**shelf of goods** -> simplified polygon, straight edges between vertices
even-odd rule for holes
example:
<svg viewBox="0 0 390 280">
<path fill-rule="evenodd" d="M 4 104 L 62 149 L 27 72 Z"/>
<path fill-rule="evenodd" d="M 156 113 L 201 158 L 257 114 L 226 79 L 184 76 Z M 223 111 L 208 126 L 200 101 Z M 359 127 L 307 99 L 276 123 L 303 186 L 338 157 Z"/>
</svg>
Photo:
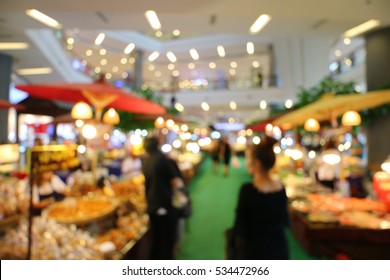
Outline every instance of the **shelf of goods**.
<svg viewBox="0 0 390 280">
<path fill-rule="evenodd" d="M 332 193 L 320 186 L 312 184 L 289 185 L 287 181 L 286 188 L 290 203 L 291 229 L 298 240 L 308 253 L 317 257 L 336 258 L 340 257 L 354 259 L 390 259 L 390 215 L 389 210 L 383 202 L 367 199 L 342 197 Z"/>
<path fill-rule="evenodd" d="M 103 191 L 96 191 L 82 197 L 68 197 L 63 201 L 54 203 L 44 210 L 41 216 L 34 218 L 33 228 L 32 259 L 110 259 L 137 258 L 141 255 L 132 253 L 146 234 L 148 229 L 148 217 L 145 213 L 146 207 L 143 179 L 139 177 L 127 182 L 120 182 L 103 188 Z M 27 219 L 22 219 L 19 225 L 9 226 L 0 237 L 0 259 L 25 259 L 27 252 Z"/>
</svg>

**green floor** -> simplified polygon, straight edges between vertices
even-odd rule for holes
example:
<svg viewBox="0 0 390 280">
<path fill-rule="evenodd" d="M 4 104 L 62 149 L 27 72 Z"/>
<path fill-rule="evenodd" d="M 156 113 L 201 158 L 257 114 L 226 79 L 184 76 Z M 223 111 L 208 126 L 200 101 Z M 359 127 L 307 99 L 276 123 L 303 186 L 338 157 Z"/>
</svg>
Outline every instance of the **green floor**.
<svg viewBox="0 0 390 280">
<path fill-rule="evenodd" d="M 224 259 L 224 230 L 232 226 L 234 215 L 234 211 L 237 201 L 239 188 L 243 182 L 250 180 L 249 176 L 246 172 L 243 159 L 240 159 L 242 167 L 236 168 L 231 167 L 229 176 L 225 177 L 221 173 L 215 175 L 212 169 L 211 161 L 208 157 L 200 168 L 196 176 L 191 183 L 190 190 L 193 206 L 193 215 L 187 220 L 184 238 L 181 243 L 180 250 L 177 258 L 185 260 L 219 260 Z M 300 246 L 294 238 L 290 231 L 287 232 L 291 253 L 291 259 L 312 259 Z"/>
</svg>

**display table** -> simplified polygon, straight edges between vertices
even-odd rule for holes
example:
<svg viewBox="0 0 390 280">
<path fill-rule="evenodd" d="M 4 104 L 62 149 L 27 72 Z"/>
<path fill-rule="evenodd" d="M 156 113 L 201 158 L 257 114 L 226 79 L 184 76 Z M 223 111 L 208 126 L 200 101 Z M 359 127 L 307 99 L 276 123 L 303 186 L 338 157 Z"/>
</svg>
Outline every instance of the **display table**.
<svg viewBox="0 0 390 280">
<path fill-rule="evenodd" d="M 390 259 L 390 229 L 379 230 L 369 229 L 363 229 L 352 227 L 348 227 L 342 226 L 336 223 L 332 224 L 312 223 L 307 220 L 305 215 L 292 209 L 290 210 L 291 224 L 291 230 L 299 242 L 309 254 L 322 258 L 334 258 L 343 257 L 351 259 L 357 259 L 361 260 L 368 259 Z"/>
</svg>

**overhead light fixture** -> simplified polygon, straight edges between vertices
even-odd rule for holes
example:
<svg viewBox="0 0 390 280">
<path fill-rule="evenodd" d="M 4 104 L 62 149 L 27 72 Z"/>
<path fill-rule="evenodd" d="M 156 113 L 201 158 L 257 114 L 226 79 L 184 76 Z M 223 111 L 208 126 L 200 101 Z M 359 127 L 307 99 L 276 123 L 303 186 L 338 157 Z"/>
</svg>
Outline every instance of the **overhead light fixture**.
<svg viewBox="0 0 390 280">
<path fill-rule="evenodd" d="M 258 61 L 254 61 L 253 60 L 252 65 L 254 68 L 259 68 L 260 64 Z"/>
<path fill-rule="evenodd" d="M 123 79 L 127 79 L 128 78 L 128 74 L 129 73 L 126 72 L 122 73 L 122 77 Z"/>
<path fill-rule="evenodd" d="M 207 102 L 202 102 L 201 104 L 201 108 L 205 111 L 209 111 L 210 108 Z"/>
<path fill-rule="evenodd" d="M 120 118 L 118 113 L 115 109 L 111 108 L 103 115 L 103 123 L 105 123 L 111 125 L 115 125 L 119 123 L 120 122 Z"/>
<path fill-rule="evenodd" d="M 167 66 L 168 70 L 172 70 L 171 71 L 175 69 L 175 65 L 172 63 L 171 63 Z"/>
<path fill-rule="evenodd" d="M 158 58 L 160 54 L 158 51 L 154 51 L 153 53 L 149 55 L 148 59 L 151 63 L 152 62 Z"/>
<path fill-rule="evenodd" d="M 28 43 L 20 42 L 3 42 L 1 43 L 0 44 L 0 50 L 17 50 L 26 49 L 30 46 L 29 45 Z"/>
<path fill-rule="evenodd" d="M 74 44 L 74 39 L 70 37 L 67 39 L 67 44 L 72 45 Z"/>
<path fill-rule="evenodd" d="M 126 64 L 128 60 L 126 59 L 128 58 L 123 57 L 123 59 L 122 57 L 120 61 L 121 63 L 122 64 Z"/>
<path fill-rule="evenodd" d="M 157 30 L 159 31 L 156 31 L 155 36 L 158 37 L 162 37 L 163 34 L 161 30 Z"/>
<path fill-rule="evenodd" d="M 181 103 L 176 103 L 175 106 L 176 110 L 180 112 L 183 112 L 185 108 L 184 107 Z"/>
<path fill-rule="evenodd" d="M 101 66 L 102 64 L 103 66 L 107 64 L 107 59 L 102 59 L 100 62 Z"/>
<path fill-rule="evenodd" d="M 254 53 L 254 46 L 253 42 L 247 42 L 247 51 L 249 55 L 250 53 L 250 55 Z"/>
<path fill-rule="evenodd" d="M 82 120 L 91 119 L 92 117 L 92 110 L 90 106 L 86 103 L 82 101 L 78 102 L 73 106 L 73 107 L 71 111 L 71 115 L 73 119 Z"/>
<path fill-rule="evenodd" d="M 105 55 L 107 53 L 106 49 L 102 48 L 104 49 L 100 49 L 99 54 L 101 55 Z"/>
<path fill-rule="evenodd" d="M 231 101 L 229 105 L 231 106 L 229 107 L 233 110 L 236 110 L 237 109 L 237 105 L 235 101 Z"/>
<path fill-rule="evenodd" d="M 267 107 L 267 102 L 264 100 L 263 99 L 260 103 L 260 108 L 261 110 L 265 110 Z"/>
<path fill-rule="evenodd" d="M 101 68 L 99 67 L 95 67 L 94 71 L 96 72 L 94 73 L 100 73 L 101 72 Z"/>
<path fill-rule="evenodd" d="M 237 68 L 238 64 L 237 66 L 237 62 L 233 61 L 230 63 L 231 68 Z"/>
<path fill-rule="evenodd" d="M 191 50 L 190 48 L 190 52 L 189 50 L 191 56 L 193 60 L 197 60 L 199 59 L 199 55 L 196 49 L 192 48 Z"/>
<path fill-rule="evenodd" d="M 115 65 L 112 69 L 112 73 L 113 72 L 115 73 L 119 71 L 119 68 L 116 66 Z"/>
<path fill-rule="evenodd" d="M 381 21 L 372 19 L 359 25 L 348 30 L 343 34 L 345 36 L 343 37 L 351 38 L 355 37 L 372 29 L 380 25 L 380 22 Z"/>
<path fill-rule="evenodd" d="M 252 25 L 250 28 L 250 32 L 253 34 L 260 32 L 268 23 L 271 19 L 271 16 L 266 14 L 261 14 L 257 19 Z"/>
<path fill-rule="evenodd" d="M 57 29 L 61 29 L 62 27 L 62 26 L 59 22 L 54 19 L 35 9 L 28 9 L 30 10 L 26 10 L 26 14 L 31 17 L 50 27 Z"/>
<path fill-rule="evenodd" d="M 20 75 L 35 75 L 44 74 L 48 74 L 52 73 L 52 69 L 50 68 L 24 68 L 26 69 L 21 69 L 17 70 L 17 73 Z"/>
<path fill-rule="evenodd" d="M 304 128 L 306 131 L 315 132 L 319 131 L 320 127 L 320 126 L 319 122 L 315 119 L 313 118 L 309 118 L 309 120 L 308 118 L 304 124 Z"/>
<path fill-rule="evenodd" d="M 214 69 L 216 68 L 216 64 L 214 62 L 210 62 L 209 64 L 209 68 Z"/>
<path fill-rule="evenodd" d="M 345 45 L 350 45 L 351 43 L 351 39 L 346 37 L 346 39 L 345 37 L 343 41 Z"/>
<path fill-rule="evenodd" d="M 344 113 L 342 117 L 342 125 L 345 126 L 357 126 L 361 124 L 361 118 L 358 112 L 354 111 L 348 111 Z"/>
<path fill-rule="evenodd" d="M 291 99 L 287 99 L 285 103 L 285 107 L 288 109 L 292 108 L 293 105 L 293 101 Z"/>
<path fill-rule="evenodd" d="M 125 55 L 126 54 L 129 54 L 134 50 L 135 46 L 135 44 L 133 43 L 129 43 L 131 44 L 128 44 L 124 50 Z"/>
<path fill-rule="evenodd" d="M 173 31 L 173 35 L 175 36 L 179 36 L 181 34 L 180 30 L 176 29 Z"/>
<path fill-rule="evenodd" d="M 82 130 L 82 134 L 85 138 L 90 140 L 95 138 L 97 135 L 97 131 L 96 127 L 90 124 L 87 124 L 83 126 Z"/>
<path fill-rule="evenodd" d="M 195 68 L 195 64 L 193 63 L 189 63 L 188 66 L 189 69 L 191 70 Z"/>
<path fill-rule="evenodd" d="M 166 55 L 167 57 L 170 61 L 170 62 L 174 63 L 178 60 L 177 59 L 173 52 L 169 51 Z"/>
<path fill-rule="evenodd" d="M 95 45 L 101 45 L 105 38 L 105 34 L 103 33 L 99 33 L 95 40 Z"/>
<path fill-rule="evenodd" d="M 155 73 L 155 77 L 158 77 L 156 78 L 161 77 L 162 73 L 160 71 L 156 71 Z"/>
<path fill-rule="evenodd" d="M 93 51 L 89 49 L 85 52 L 86 56 L 91 56 L 93 53 Z"/>
<path fill-rule="evenodd" d="M 112 74 L 110 73 L 106 73 L 105 75 L 105 79 L 108 80 L 110 80 L 112 78 Z"/>
<path fill-rule="evenodd" d="M 224 47 L 221 45 L 220 44 L 217 48 L 218 55 L 221 57 L 225 57 L 226 54 L 225 51 Z"/>
<path fill-rule="evenodd" d="M 155 66 L 152 64 L 151 63 L 148 67 L 149 72 L 150 71 L 154 71 L 155 70 Z"/>
<path fill-rule="evenodd" d="M 153 29 L 158 30 L 161 28 L 161 24 L 155 11 L 151 10 L 149 10 L 145 12 L 145 16 L 147 19 L 150 25 Z"/>
<path fill-rule="evenodd" d="M 340 50 L 335 50 L 335 55 L 336 57 L 340 57 L 342 53 L 341 52 Z"/>
<path fill-rule="evenodd" d="M 234 69 L 230 69 L 229 72 L 229 74 L 233 76 L 236 75 L 236 70 Z"/>
<path fill-rule="evenodd" d="M 172 74 L 174 77 L 178 77 L 180 75 L 179 71 L 175 70 L 172 72 Z"/>
</svg>

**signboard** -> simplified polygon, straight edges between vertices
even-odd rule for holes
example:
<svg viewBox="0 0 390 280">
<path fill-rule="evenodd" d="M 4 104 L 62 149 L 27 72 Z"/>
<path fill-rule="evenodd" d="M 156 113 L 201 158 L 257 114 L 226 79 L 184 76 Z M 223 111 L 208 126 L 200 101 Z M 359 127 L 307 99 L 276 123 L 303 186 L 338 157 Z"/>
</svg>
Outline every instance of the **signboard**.
<svg viewBox="0 0 390 280">
<path fill-rule="evenodd" d="M 80 162 L 77 156 L 77 145 L 51 145 L 47 146 L 37 146 L 30 149 L 28 153 L 28 166 L 30 167 L 30 171 L 33 176 L 40 173 L 47 171 L 56 171 L 67 170 L 79 166 Z"/>
</svg>

